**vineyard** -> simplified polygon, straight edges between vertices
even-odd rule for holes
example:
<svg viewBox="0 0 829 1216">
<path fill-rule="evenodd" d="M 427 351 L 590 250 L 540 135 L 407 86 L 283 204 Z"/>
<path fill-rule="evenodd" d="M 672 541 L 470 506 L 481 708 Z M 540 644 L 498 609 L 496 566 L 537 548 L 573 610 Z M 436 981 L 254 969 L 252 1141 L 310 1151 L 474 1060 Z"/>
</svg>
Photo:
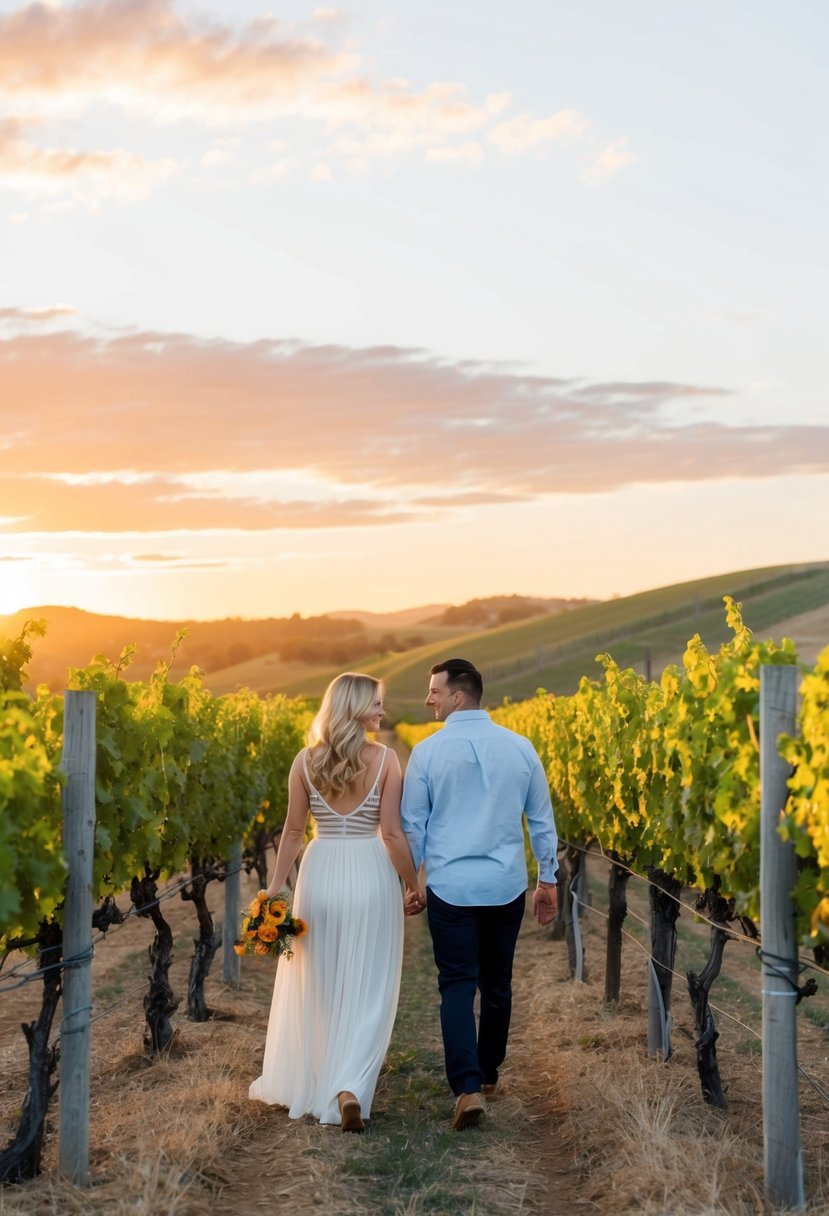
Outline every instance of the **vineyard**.
<svg viewBox="0 0 829 1216">
<path fill-rule="evenodd" d="M 605 673 L 602 681 L 583 678 L 576 694 L 556 697 L 540 691 L 535 698 L 495 709 L 493 719 L 531 739 L 546 768 L 560 836 L 575 847 L 591 842 L 623 867 L 660 873 L 681 886 L 690 880 L 703 891 L 716 892 L 726 906 L 728 919 L 759 916 L 760 753 L 759 742 L 760 666 L 768 665 L 798 666 L 793 644 L 756 640 L 742 620 L 740 607 L 726 596 L 726 617 L 733 636 L 712 654 L 696 636 L 687 644 L 682 671 L 670 665 L 657 681 L 649 681 L 631 669 L 621 669 L 609 654 L 598 656 Z M 788 804 L 781 818 L 781 832 L 794 843 L 800 863 L 795 897 L 799 942 L 825 959 L 829 945 L 829 648 L 802 680 L 798 735 L 780 740 L 780 752 L 793 767 Z M 438 727 L 400 723 L 396 731 L 409 747 Z"/>
<path fill-rule="evenodd" d="M 670 665 L 658 681 L 650 681 L 602 654 L 603 681 L 584 678 L 573 696 L 545 695 L 495 710 L 494 720 L 531 738 L 546 769 L 560 834 L 566 844 L 559 903 L 575 979 L 585 976 L 579 917 L 588 906 L 585 860 L 596 851 L 609 863 L 604 1002 L 609 1006 L 619 1001 L 627 884 L 634 874 L 648 880 L 651 980 L 648 1026 L 648 1048 L 666 1061 L 671 1055 L 671 1006 L 677 944 L 676 924 L 685 887 L 693 887 L 694 912 L 711 926 L 710 952 L 703 967 L 686 975 L 696 1021 L 697 1064 L 704 1101 L 719 1108 L 727 1105 L 716 1054 L 717 1030 L 709 995 L 721 969 L 725 945 L 732 940 L 754 943 L 764 967 L 764 994 L 791 1001 L 786 1018 L 769 1015 L 770 1023 L 787 1022 L 786 1036 L 765 1051 L 786 1058 L 778 1080 L 786 1089 L 793 1115 L 776 1135 L 787 1146 L 779 1157 L 792 1185 L 779 1188 L 793 1207 L 802 1196 L 794 1162 L 798 1154 L 795 1005 L 817 991 L 816 974 L 829 975 L 829 647 L 800 682 L 801 701 L 796 732 L 792 697 L 791 734 L 763 741 L 792 768 L 775 810 L 770 830 L 792 843 L 796 860 L 788 882 L 796 926 L 787 943 L 789 905 L 782 905 L 782 934 L 761 942 L 758 925 L 761 909 L 761 672 L 773 667 L 797 667 L 793 644 L 756 641 L 743 621 L 739 605 L 724 597 L 731 639 L 711 654 L 696 635 L 687 645 L 682 671 Z M 398 725 L 398 734 L 409 747 L 438 726 Z M 779 877 L 770 883 L 774 899 L 789 899 Z M 807 968 L 814 973 L 801 985 L 799 973 Z M 794 957 L 795 942 L 809 956 Z"/>
<path fill-rule="evenodd" d="M 706 1104 L 726 1106 L 718 1069 L 713 1004 L 708 999 L 727 941 L 760 944 L 761 670 L 784 666 L 796 672 L 801 694 L 797 726 L 776 744 L 791 773 L 780 832 L 793 846 L 798 860 L 793 895 L 802 967 L 825 976 L 829 946 L 829 649 L 810 671 L 801 670 L 792 644 L 757 641 L 743 622 L 738 604 L 726 600 L 730 640 L 710 653 L 696 636 L 688 643 L 682 669 L 670 666 L 653 682 L 603 655 L 604 678 L 583 681 L 571 697 L 544 694 L 494 710 L 495 720 L 532 738 L 547 771 L 565 852 L 562 860 L 563 924 L 571 977 L 585 980 L 584 938 L 580 920 L 596 902 L 595 865 L 600 860 L 608 871 L 604 1006 L 619 1006 L 627 885 L 633 876 L 647 881 L 652 988 L 648 1022 L 648 1049 L 664 1062 L 671 1056 L 671 994 L 679 910 L 693 887 L 697 915 L 711 926 L 711 954 L 688 978 L 696 1017 L 698 1069 Z M 222 937 L 214 926 L 215 884 L 228 884 L 239 869 L 264 882 L 268 853 L 283 820 L 289 763 L 302 743 L 312 710 L 306 701 L 241 692 L 214 697 L 195 669 L 174 680 L 176 646 L 148 681 L 128 681 L 130 648 L 114 662 L 102 657 L 71 673 L 70 691 L 93 694 L 96 708 L 94 929 L 99 938 L 133 916 L 149 922 L 150 974 L 143 996 L 145 1054 L 149 1060 L 168 1056 L 176 1036 L 170 1019 L 178 1003 L 168 982 L 173 938 L 165 913 L 166 900 L 193 904 L 196 937 L 187 980 L 187 1016 L 194 1024 L 211 1020 L 204 987 Z M 40 1017 L 24 1027 L 29 1053 L 28 1091 L 16 1132 L 0 1157 L 0 1176 L 6 1182 L 35 1177 L 41 1166 L 47 1113 L 59 1066 L 53 1023 L 69 970 L 85 960 L 64 956 L 61 933 L 67 872 L 62 839 L 62 795 L 66 792 L 64 698 L 41 689 L 34 698 L 21 691 L 38 624 L 0 646 L 0 910 L 0 994 L 35 982 L 44 992 Z M 799 1005 L 815 982 L 781 974 Z M 409 747 L 433 727 L 398 725 L 398 734 Z"/>
<path fill-rule="evenodd" d="M 230 880 L 233 868 L 256 869 L 262 886 L 266 882 L 267 852 L 284 817 L 289 767 L 304 738 L 311 714 L 307 703 L 276 696 L 263 700 L 246 690 L 216 698 L 205 689 L 196 668 L 177 680 L 171 679 L 176 646 L 148 681 L 127 681 L 131 647 L 114 662 L 102 657 L 70 674 L 69 690 L 93 694 L 95 707 L 95 815 L 92 875 L 93 925 L 100 937 L 127 915 L 115 896 L 129 891 L 130 914 L 151 920 L 154 932 L 150 950 L 152 970 L 144 1002 L 147 1049 L 160 1054 L 174 1037 L 170 1017 L 177 1005 L 167 980 L 173 939 L 158 896 L 158 884 L 180 875 L 174 892 L 194 905 L 198 932 L 188 985 L 187 1014 L 195 1022 L 209 1019 L 203 984 L 220 943 L 205 896 L 210 882 Z M 61 926 L 67 874 L 62 838 L 64 698 L 41 688 L 34 700 L 21 691 L 32 642 L 44 625 L 35 621 L 16 639 L 3 644 L 0 660 L 0 935 L 4 964 L 10 951 L 23 951 L 34 959 L 0 971 L 0 992 L 34 980 L 43 984 L 41 1017 L 26 1029 L 30 1058 L 29 1098 L 24 1104 L 17 1133 L 0 1157 L 0 1180 L 13 1181 L 38 1173 L 44 1122 L 58 1056 L 51 1041 L 52 1021 L 62 992 L 64 969 L 83 960 L 63 958 Z"/>
</svg>

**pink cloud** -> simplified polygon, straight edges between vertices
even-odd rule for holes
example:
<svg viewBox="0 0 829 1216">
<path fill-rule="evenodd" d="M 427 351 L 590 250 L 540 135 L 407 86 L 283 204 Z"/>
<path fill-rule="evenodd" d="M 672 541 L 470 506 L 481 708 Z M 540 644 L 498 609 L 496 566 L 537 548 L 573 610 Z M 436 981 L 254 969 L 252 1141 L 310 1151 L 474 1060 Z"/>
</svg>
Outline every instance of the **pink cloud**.
<svg viewBox="0 0 829 1216">
<path fill-rule="evenodd" d="M 58 187 L 69 180 L 85 182 L 88 195 L 93 198 L 111 195 L 134 196 L 142 193 L 154 183 L 168 177 L 176 171 L 176 163 L 169 159 L 153 162 L 120 149 L 108 151 L 88 151 L 40 147 L 23 137 L 23 125 L 12 118 L 0 123 L 0 174 L 7 184 L 40 184 Z"/>
<path fill-rule="evenodd" d="M 54 122 L 103 103 L 129 116 L 142 115 L 154 122 L 186 118 L 204 125 L 239 124 L 285 118 L 318 124 L 334 137 L 331 148 L 365 170 L 373 160 L 393 161 L 413 152 L 426 154 L 430 160 L 476 169 L 485 145 L 472 142 L 471 135 L 484 137 L 506 157 L 540 152 L 553 143 L 581 138 L 590 120 L 568 108 L 542 118 L 528 113 L 505 117 L 514 100 L 510 92 L 488 93 L 479 105 L 470 99 L 463 81 L 434 81 L 418 89 L 403 79 L 370 80 L 333 10 L 321 10 L 306 33 L 271 16 L 233 25 L 178 11 L 172 0 L 84 0 L 68 7 L 29 3 L 14 12 L 0 15 L 0 94 L 13 109 L 16 123 L 36 115 Z M 11 169 L 54 179 L 61 174 L 112 168 L 117 175 L 159 172 L 123 151 L 40 149 L 18 138 L 6 147 Z M 605 149 L 605 164 L 596 163 L 595 174 L 616 171 L 621 153 Z M 228 161 L 228 153 L 214 149 L 206 155 L 212 168 Z"/>
<path fill-rule="evenodd" d="M 694 417 L 693 402 L 727 399 L 725 389 L 671 382 L 591 383 L 525 374 L 510 367 L 445 361 L 422 351 L 390 347 L 356 349 L 271 340 L 246 344 L 151 332 L 95 337 L 72 331 L 42 332 L 29 323 L 0 343 L 0 370 L 6 402 L 0 423 L 0 517 L 25 518 L 24 528 L 96 530 L 309 527 L 398 522 L 462 506 L 564 493 L 588 494 L 640 483 L 772 477 L 829 470 L 829 426 L 738 426 Z M 292 492 L 285 475 L 305 479 L 316 488 L 312 499 Z"/>
<path fill-rule="evenodd" d="M 119 95 L 144 92 L 180 97 L 187 102 L 211 103 L 220 89 L 223 104 L 249 104 L 289 94 L 310 77 L 329 72 L 345 61 L 316 40 L 289 37 L 274 18 L 260 18 L 239 31 L 205 19 L 186 22 L 170 0 L 94 0 L 60 9 L 33 2 L 0 18 L 0 81 L 6 94 L 47 95 L 68 92 L 82 94 L 112 90 Z"/>
</svg>

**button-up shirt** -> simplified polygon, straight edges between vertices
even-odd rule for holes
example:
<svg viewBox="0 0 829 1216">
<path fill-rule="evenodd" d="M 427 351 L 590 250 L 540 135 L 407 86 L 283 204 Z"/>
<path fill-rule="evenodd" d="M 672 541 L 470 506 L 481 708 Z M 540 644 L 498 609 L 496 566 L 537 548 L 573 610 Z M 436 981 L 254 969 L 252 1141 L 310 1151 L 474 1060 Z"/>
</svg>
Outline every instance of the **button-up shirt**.
<svg viewBox="0 0 829 1216">
<path fill-rule="evenodd" d="M 414 746 L 406 771 L 401 814 L 416 868 L 425 861 L 427 884 L 443 901 L 460 906 L 501 905 L 511 902 L 528 887 L 522 816 L 526 816 L 532 850 L 537 861 L 540 881 L 556 882 L 557 837 L 548 785 L 542 764 L 529 739 L 493 723 L 484 710 L 456 710 L 447 717 L 443 729 Z"/>
</svg>

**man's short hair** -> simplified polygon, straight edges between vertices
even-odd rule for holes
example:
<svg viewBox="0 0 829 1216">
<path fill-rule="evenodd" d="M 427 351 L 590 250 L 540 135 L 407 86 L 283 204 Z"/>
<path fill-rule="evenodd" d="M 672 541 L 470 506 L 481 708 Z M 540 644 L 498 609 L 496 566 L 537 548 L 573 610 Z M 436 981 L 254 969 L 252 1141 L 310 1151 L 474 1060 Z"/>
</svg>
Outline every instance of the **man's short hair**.
<svg viewBox="0 0 829 1216">
<path fill-rule="evenodd" d="M 481 701 L 483 694 L 483 683 L 482 676 L 472 663 L 467 660 L 459 658 L 453 658 L 434 665 L 431 669 L 430 674 L 435 675 L 443 672 L 447 672 L 447 686 L 451 692 L 460 691 L 466 696 L 477 703 Z"/>
</svg>

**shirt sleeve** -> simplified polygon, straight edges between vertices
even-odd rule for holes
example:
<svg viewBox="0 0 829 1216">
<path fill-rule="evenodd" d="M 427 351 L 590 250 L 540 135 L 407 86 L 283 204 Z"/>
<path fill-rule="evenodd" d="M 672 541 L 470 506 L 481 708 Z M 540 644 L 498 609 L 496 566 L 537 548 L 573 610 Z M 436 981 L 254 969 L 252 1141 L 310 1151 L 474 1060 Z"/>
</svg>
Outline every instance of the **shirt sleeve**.
<svg viewBox="0 0 829 1216">
<path fill-rule="evenodd" d="M 408 839 L 416 871 L 423 862 L 426 830 L 426 826 L 431 809 L 431 803 L 425 766 L 416 746 L 412 752 L 407 765 L 405 774 L 401 808 L 401 821 L 403 829 Z"/>
<path fill-rule="evenodd" d="M 558 842 L 550 794 L 545 772 L 540 760 L 533 749 L 531 777 L 526 800 L 525 811 L 532 850 L 538 865 L 538 877 L 541 882 L 557 883 L 558 862 L 556 857 Z"/>
</svg>

